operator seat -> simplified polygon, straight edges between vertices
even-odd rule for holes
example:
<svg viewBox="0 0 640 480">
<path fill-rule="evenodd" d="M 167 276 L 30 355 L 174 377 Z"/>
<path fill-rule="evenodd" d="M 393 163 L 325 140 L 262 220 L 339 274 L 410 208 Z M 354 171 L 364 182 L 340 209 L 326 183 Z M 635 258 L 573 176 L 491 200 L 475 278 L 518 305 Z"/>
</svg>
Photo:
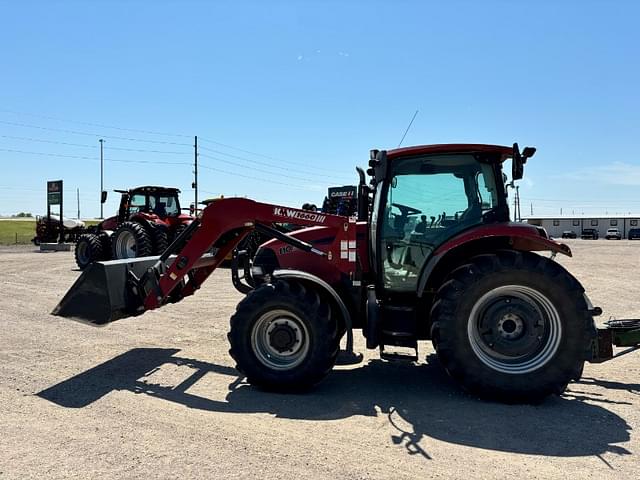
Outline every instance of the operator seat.
<svg viewBox="0 0 640 480">
<path fill-rule="evenodd" d="M 158 202 L 156 208 L 154 209 L 154 213 L 160 217 L 163 218 L 167 216 L 166 206 L 166 202 Z"/>
</svg>

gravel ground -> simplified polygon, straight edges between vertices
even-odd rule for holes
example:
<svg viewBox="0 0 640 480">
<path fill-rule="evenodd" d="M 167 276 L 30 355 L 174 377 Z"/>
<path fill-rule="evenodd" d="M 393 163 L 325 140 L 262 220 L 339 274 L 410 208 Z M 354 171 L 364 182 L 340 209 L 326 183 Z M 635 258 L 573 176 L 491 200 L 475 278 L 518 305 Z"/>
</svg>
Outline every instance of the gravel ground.
<svg viewBox="0 0 640 480">
<path fill-rule="evenodd" d="M 572 384 L 564 397 L 552 398 L 538 406 L 509 406 L 481 401 L 459 391 L 433 359 L 430 343 L 422 344 L 420 365 L 382 362 L 367 350 L 364 364 L 338 368 L 313 392 L 300 395 L 283 395 L 261 392 L 243 382 L 227 353 L 227 322 L 241 296 L 231 286 L 229 271 L 217 271 L 197 295 L 177 304 L 99 329 L 48 315 L 77 276 L 72 253 L 35 253 L 32 247 L 0 247 L 0 299 L 0 479 L 48 478 L 431 478 L 637 478 L 640 416 L 640 352 L 606 364 L 586 366 L 582 381 Z M 640 316 L 640 242 L 576 241 L 569 241 L 575 257 L 558 259 L 585 285 L 593 303 L 604 308 L 603 318 Z M 365 351 L 358 333 L 356 348 Z"/>
</svg>

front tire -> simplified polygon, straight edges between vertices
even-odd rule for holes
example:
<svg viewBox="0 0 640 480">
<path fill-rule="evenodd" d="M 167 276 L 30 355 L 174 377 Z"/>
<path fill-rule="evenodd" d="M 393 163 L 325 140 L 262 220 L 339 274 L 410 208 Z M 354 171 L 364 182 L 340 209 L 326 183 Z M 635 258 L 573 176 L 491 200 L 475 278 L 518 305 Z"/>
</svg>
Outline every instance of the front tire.
<svg viewBox="0 0 640 480">
<path fill-rule="evenodd" d="M 248 381 L 254 385 L 271 390 L 299 390 L 309 388 L 322 380 L 334 366 L 339 347 L 338 330 L 327 303 L 322 303 L 317 293 L 296 282 L 277 281 L 273 284 L 266 284 L 249 293 L 238 305 L 236 312 L 231 319 L 231 329 L 228 336 L 231 346 L 230 353 L 237 363 L 238 370 L 245 374 Z"/>
<path fill-rule="evenodd" d="M 595 327 L 584 297 L 584 290 L 578 281 L 554 261 L 529 252 L 504 251 L 497 254 L 476 256 L 453 272 L 438 290 L 432 311 L 432 338 L 440 361 L 449 374 L 467 390 L 484 398 L 512 403 L 538 403 L 551 394 L 562 394 L 570 380 L 580 378 L 584 362 L 588 357 Z"/>
<path fill-rule="evenodd" d="M 97 235 L 93 234 L 84 234 L 79 237 L 77 242 L 76 242 L 74 254 L 77 265 L 82 271 L 95 261 L 99 261 L 103 259 L 103 246 Z"/>
</svg>

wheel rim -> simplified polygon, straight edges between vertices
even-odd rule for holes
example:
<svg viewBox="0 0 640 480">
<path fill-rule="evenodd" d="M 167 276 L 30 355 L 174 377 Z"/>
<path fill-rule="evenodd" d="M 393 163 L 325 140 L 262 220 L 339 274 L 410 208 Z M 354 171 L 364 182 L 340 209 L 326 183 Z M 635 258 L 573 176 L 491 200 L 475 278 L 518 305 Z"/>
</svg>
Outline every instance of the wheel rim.
<svg viewBox="0 0 640 480">
<path fill-rule="evenodd" d="M 117 258 L 119 259 L 126 258 L 136 258 L 136 240 L 133 233 L 123 229 L 117 237 L 115 249 Z"/>
<path fill-rule="evenodd" d="M 76 247 L 77 253 L 76 251 L 77 258 L 80 263 L 85 264 L 89 262 L 89 252 L 88 245 L 83 241 L 84 242 L 79 242 L 76 246 Z"/>
<path fill-rule="evenodd" d="M 275 370 L 289 370 L 301 364 L 309 351 L 310 343 L 309 333 L 306 326 L 298 316 L 287 310 L 280 309 L 267 312 L 257 320 L 252 330 L 251 338 L 252 348 L 258 360 L 264 365 Z"/>
<path fill-rule="evenodd" d="M 540 368 L 550 361 L 558 350 L 562 334 L 562 328 L 558 311 L 551 301 L 539 291 L 525 286 L 509 285 L 496 288 L 483 295 L 472 308 L 468 324 L 468 336 L 471 347 L 478 358 L 487 366 L 502 373 L 517 374 L 525 374 Z"/>
</svg>

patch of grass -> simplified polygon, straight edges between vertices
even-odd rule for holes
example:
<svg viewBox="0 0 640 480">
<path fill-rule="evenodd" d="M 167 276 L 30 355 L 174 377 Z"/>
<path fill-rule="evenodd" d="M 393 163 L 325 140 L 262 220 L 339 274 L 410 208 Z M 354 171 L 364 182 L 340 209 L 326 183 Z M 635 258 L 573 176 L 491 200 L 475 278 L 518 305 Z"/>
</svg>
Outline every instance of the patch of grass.
<svg viewBox="0 0 640 480">
<path fill-rule="evenodd" d="M 27 220 L 0 220 L 0 244 L 4 245 L 17 244 L 28 244 L 35 235 L 35 221 Z"/>
<path fill-rule="evenodd" d="M 32 238 L 35 237 L 35 232 L 36 224 L 35 220 L 22 220 L 2 219 L 0 222 L 0 245 L 22 245 L 31 243 Z M 85 226 L 97 225 L 101 220 L 85 220 Z"/>
</svg>

